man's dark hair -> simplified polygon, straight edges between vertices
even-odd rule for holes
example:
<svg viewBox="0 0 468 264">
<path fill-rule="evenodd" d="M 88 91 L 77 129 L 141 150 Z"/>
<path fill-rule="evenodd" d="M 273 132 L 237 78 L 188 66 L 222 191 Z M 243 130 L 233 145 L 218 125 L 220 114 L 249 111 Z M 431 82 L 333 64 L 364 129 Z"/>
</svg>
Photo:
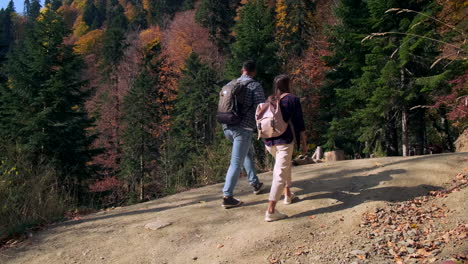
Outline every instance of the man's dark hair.
<svg viewBox="0 0 468 264">
<path fill-rule="evenodd" d="M 249 72 L 249 73 L 257 71 L 256 70 L 256 65 L 254 61 L 253 60 L 249 60 L 244 62 L 242 67 L 245 71 Z"/>
</svg>

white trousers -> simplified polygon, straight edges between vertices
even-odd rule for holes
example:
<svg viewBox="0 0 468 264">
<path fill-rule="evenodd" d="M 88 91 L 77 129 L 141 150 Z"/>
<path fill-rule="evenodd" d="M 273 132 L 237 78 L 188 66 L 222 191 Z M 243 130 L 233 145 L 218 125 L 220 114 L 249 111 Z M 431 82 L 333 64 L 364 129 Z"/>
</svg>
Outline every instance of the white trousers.
<svg viewBox="0 0 468 264">
<path fill-rule="evenodd" d="M 268 151 L 275 159 L 275 163 L 273 171 L 273 179 L 269 197 L 269 201 L 278 201 L 281 197 L 282 194 L 285 187 L 291 187 L 292 180 L 291 177 L 292 155 L 293 155 L 294 143 L 289 144 L 270 146 L 272 147 L 266 146 Z"/>
</svg>

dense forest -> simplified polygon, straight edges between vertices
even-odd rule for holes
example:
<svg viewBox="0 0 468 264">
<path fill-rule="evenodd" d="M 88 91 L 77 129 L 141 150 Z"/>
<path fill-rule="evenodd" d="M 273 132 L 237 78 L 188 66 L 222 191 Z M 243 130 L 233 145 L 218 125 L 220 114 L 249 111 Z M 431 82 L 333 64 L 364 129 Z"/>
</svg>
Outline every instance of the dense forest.
<svg viewBox="0 0 468 264">
<path fill-rule="evenodd" d="M 230 148 L 214 118 L 220 88 L 228 81 L 238 76 L 243 60 L 254 59 L 258 66 L 257 78 L 268 95 L 272 93 L 272 80 L 277 74 L 286 73 L 292 77 L 294 93 L 300 96 L 303 105 L 310 149 L 320 146 L 327 150 L 343 150 L 349 159 L 381 156 L 418 155 L 454 151 L 454 142 L 468 125 L 466 14 L 466 2 L 454 0 L 128 0 L 46 0 L 43 7 L 38 0 L 25 0 L 24 10 L 16 10 L 12 1 L 0 14 L 0 240 L 29 227 L 62 218 L 67 211 L 78 207 L 96 208 L 129 204 L 156 198 L 192 187 L 223 181 L 229 160 Z M 261 142 L 256 142 L 256 160 L 260 171 L 270 165 Z"/>
</svg>

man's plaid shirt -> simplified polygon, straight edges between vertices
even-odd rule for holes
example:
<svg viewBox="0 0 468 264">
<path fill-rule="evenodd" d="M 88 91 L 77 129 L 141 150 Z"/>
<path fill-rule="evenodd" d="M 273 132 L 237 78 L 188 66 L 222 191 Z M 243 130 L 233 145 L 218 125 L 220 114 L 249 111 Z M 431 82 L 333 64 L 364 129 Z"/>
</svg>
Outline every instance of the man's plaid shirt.
<svg viewBox="0 0 468 264">
<path fill-rule="evenodd" d="M 252 131 L 256 130 L 256 126 L 255 115 L 256 109 L 259 104 L 265 102 L 265 97 L 263 89 L 260 83 L 255 81 L 248 84 L 246 88 L 247 88 L 244 94 L 243 102 L 243 106 L 242 113 L 245 113 L 243 118 L 240 124 L 236 126 L 229 126 L 223 125 L 223 128 L 240 127 Z M 243 75 L 237 80 L 244 82 L 253 79 L 247 75 Z"/>
</svg>

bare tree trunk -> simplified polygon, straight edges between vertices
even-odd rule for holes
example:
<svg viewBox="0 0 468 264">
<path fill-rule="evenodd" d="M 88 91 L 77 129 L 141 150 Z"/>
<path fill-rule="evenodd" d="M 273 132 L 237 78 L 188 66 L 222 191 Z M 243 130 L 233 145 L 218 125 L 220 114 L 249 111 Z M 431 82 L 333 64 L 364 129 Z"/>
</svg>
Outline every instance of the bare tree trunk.
<svg viewBox="0 0 468 264">
<path fill-rule="evenodd" d="M 426 110 L 421 108 L 420 109 L 416 109 L 414 115 L 413 113 L 412 126 L 414 128 L 415 144 L 414 149 L 415 147 L 415 155 L 421 155 L 425 154 L 426 146 L 426 125 L 425 116 Z"/>
<path fill-rule="evenodd" d="M 403 105 L 401 114 L 402 124 L 402 156 L 406 157 L 409 153 L 408 136 L 408 115 L 407 110 L 405 106 L 404 107 Z M 400 68 L 400 87 L 401 91 L 405 91 L 405 75 L 404 68 Z"/>
<path fill-rule="evenodd" d="M 141 138 L 141 142 L 140 159 L 140 188 L 139 193 L 140 201 L 144 200 L 143 199 L 144 185 L 143 187 L 144 181 L 144 161 L 143 154 L 144 156 L 145 146 L 144 144 L 145 140 L 143 135 Z M 143 130 L 143 125 L 141 125 L 141 129 Z"/>
<path fill-rule="evenodd" d="M 408 152 L 409 148 L 408 143 L 408 129 L 407 124 L 408 126 L 407 115 L 407 111 L 408 110 L 404 109 L 402 111 L 402 155 L 404 156 L 408 156 Z"/>
<path fill-rule="evenodd" d="M 386 116 L 387 121 L 385 131 L 385 141 L 384 145 L 386 154 L 388 156 L 398 156 L 398 134 L 396 125 L 396 121 L 394 117 L 394 113 L 393 111 L 389 113 Z"/>
<path fill-rule="evenodd" d="M 450 129 L 449 124 L 446 117 L 446 113 L 445 109 L 441 109 L 440 112 L 442 117 L 441 118 L 442 127 L 446 135 L 446 143 L 444 148 L 445 150 L 445 146 L 450 152 L 455 152 L 454 144 L 454 140 L 452 138 L 450 134 Z"/>
<path fill-rule="evenodd" d="M 139 197 L 141 202 L 143 199 L 144 185 L 143 187 L 144 181 L 144 167 L 143 156 L 144 155 L 140 154 L 140 180 Z"/>
</svg>

